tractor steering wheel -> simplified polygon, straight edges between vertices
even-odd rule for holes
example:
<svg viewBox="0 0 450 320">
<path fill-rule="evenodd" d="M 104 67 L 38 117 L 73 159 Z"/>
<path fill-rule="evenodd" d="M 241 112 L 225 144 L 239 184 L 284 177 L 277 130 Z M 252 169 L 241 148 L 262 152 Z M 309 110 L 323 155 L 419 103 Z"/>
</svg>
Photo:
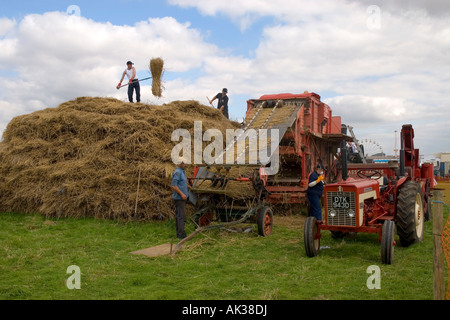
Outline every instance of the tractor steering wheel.
<svg viewBox="0 0 450 320">
<path fill-rule="evenodd" d="M 381 178 L 382 176 L 382 174 L 378 171 L 373 171 L 373 173 L 366 173 L 362 171 L 364 170 L 359 170 L 357 173 L 358 177 L 362 178 L 362 179 L 366 178 L 369 179 L 373 179 L 377 180 Z"/>
</svg>

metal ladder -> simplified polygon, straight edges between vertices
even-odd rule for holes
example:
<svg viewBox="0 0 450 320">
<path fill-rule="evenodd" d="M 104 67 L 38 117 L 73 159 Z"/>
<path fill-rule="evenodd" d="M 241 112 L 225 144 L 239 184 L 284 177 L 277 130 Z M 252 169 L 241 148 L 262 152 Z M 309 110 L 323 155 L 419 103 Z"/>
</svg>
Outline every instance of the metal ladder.
<svg viewBox="0 0 450 320">
<path fill-rule="evenodd" d="M 357 149 L 357 151 L 360 156 L 363 163 L 366 164 L 367 162 L 365 158 L 358 140 L 357 140 L 355 135 L 353 131 L 353 127 L 347 125 L 347 127 L 352 137 Z"/>
<path fill-rule="evenodd" d="M 258 108 L 256 112 L 252 118 L 249 122 L 244 124 L 244 128 L 242 132 L 236 137 L 235 137 L 231 143 L 226 146 L 225 150 L 224 150 L 214 159 L 214 163 L 216 163 L 217 159 L 221 158 L 228 152 L 230 148 L 234 148 L 236 144 L 244 133 L 246 132 L 256 119 L 261 111 L 264 107 L 267 102 L 262 102 L 264 103 L 260 103 L 257 107 Z"/>
</svg>

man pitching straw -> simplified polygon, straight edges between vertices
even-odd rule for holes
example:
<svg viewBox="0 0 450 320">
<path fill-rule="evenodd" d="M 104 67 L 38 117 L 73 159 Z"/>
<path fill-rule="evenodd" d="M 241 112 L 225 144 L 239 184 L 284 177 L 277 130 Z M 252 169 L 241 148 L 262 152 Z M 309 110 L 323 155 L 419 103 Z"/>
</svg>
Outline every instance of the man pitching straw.
<svg viewBox="0 0 450 320">
<path fill-rule="evenodd" d="M 218 104 L 217 109 L 218 109 L 224 114 L 227 119 L 229 119 L 228 108 L 228 101 L 229 99 L 227 95 L 228 91 L 227 88 L 223 88 L 222 93 L 218 93 L 213 99 L 208 102 L 210 103 L 211 105 L 214 100 L 218 99 Z"/>
<path fill-rule="evenodd" d="M 117 89 L 120 89 L 121 86 L 125 76 L 127 76 L 129 80 L 128 91 L 128 98 L 130 103 L 133 103 L 133 91 L 137 92 L 136 93 L 136 97 L 137 103 L 140 103 L 140 86 L 139 81 L 136 74 L 136 68 L 132 66 L 135 64 L 128 60 L 127 64 L 127 68 L 123 73 L 122 77 L 119 84 L 118 83 Z"/>
</svg>

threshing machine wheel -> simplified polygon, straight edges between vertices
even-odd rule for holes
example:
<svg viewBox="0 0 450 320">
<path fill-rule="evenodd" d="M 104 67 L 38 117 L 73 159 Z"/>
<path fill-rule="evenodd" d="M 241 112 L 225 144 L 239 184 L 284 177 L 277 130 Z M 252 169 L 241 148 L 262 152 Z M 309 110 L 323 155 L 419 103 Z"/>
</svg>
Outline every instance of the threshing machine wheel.
<svg viewBox="0 0 450 320">
<path fill-rule="evenodd" d="M 407 247 L 416 242 L 421 242 L 423 239 L 425 214 L 424 216 L 423 196 L 420 184 L 414 181 L 407 181 L 400 189 L 399 191 L 397 207 L 397 232 L 399 236 L 401 245 Z"/>
<path fill-rule="evenodd" d="M 201 206 L 197 208 L 197 212 L 196 213 L 192 218 L 194 222 L 195 226 L 195 228 L 209 226 L 214 219 L 214 215 L 213 210 L 208 208 L 205 206 Z"/>
<path fill-rule="evenodd" d="M 261 236 L 267 236 L 271 234 L 273 226 L 273 213 L 270 207 L 268 207 L 264 206 L 260 211 L 257 217 L 258 234 Z"/>
<path fill-rule="evenodd" d="M 318 232 L 318 228 L 317 219 L 311 216 L 306 219 L 304 227 L 304 243 L 306 254 L 309 257 L 314 257 L 318 255 L 320 247 L 320 238 Z"/>
<path fill-rule="evenodd" d="M 383 224 L 382 228 L 381 251 L 381 259 L 383 264 L 392 264 L 394 257 L 394 250 L 395 244 L 394 237 L 395 225 L 394 221 L 390 220 L 386 220 Z"/>
</svg>

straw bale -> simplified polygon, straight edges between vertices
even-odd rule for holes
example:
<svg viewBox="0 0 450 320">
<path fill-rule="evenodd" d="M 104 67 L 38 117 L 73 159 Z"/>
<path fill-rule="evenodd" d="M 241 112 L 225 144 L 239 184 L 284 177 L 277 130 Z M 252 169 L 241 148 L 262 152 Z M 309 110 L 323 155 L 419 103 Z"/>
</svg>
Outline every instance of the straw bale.
<svg viewBox="0 0 450 320">
<path fill-rule="evenodd" d="M 150 68 L 152 75 L 152 94 L 157 97 L 162 97 L 162 90 L 163 90 L 161 77 L 164 71 L 164 62 L 162 58 L 152 58 L 150 62 Z"/>
</svg>

